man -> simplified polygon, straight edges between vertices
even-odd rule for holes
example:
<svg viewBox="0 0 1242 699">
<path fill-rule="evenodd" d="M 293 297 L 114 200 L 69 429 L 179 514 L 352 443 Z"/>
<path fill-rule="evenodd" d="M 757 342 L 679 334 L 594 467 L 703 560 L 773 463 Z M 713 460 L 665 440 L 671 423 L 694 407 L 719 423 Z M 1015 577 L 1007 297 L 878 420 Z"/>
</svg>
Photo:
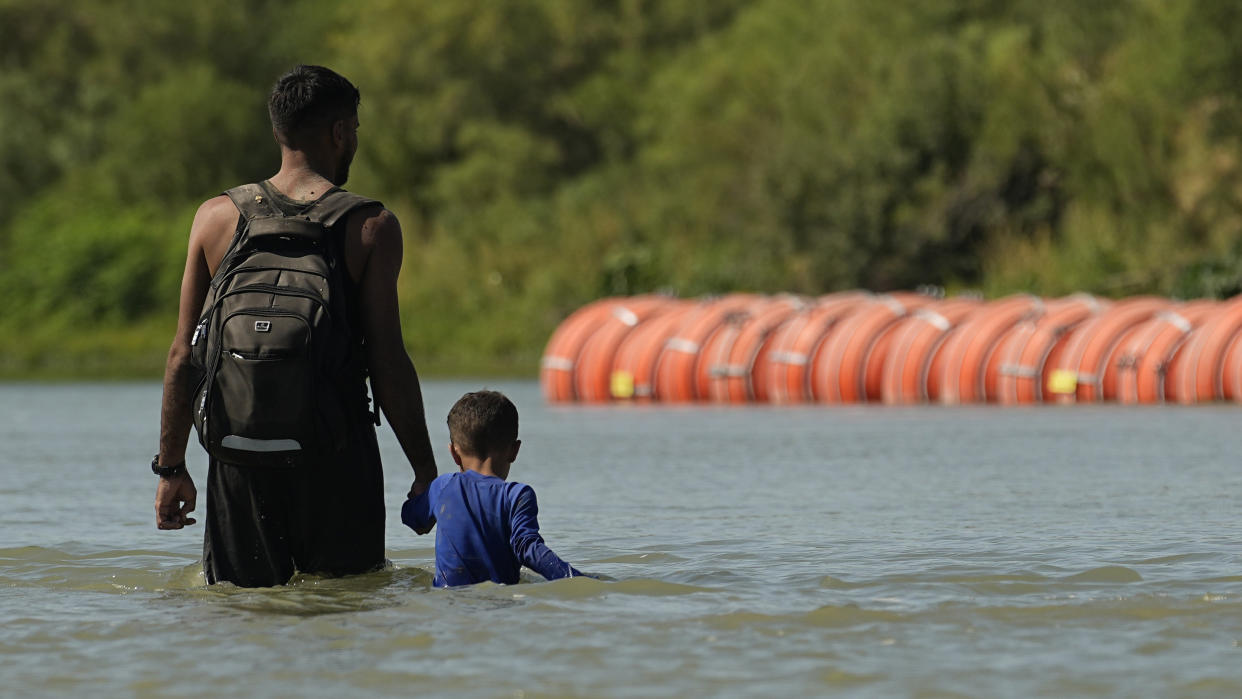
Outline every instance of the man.
<svg viewBox="0 0 1242 699">
<path fill-rule="evenodd" d="M 297 571 L 338 575 L 374 570 L 384 564 L 384 519 L 382 472 L 372 416 L 366 406 L 362 373 L 353 382 L 364 399 L 350 409 L 347 448 L 330 459 L 316 459 L 304 469 L 244 468 L 210 458 L 203 568 L 209 583 L 227 581 L 244 586 L 282 585 Z M 418 376 L 402 342 L 396 283 L 402 259 L 402 233 L 396 217 L 377 203 L 357 209 L 342 219 L 330 233 L 344 236 L 343 255 L 352 288 L 347 290 L 376 401 L 384 413 L 416 475 L 410 492 L 419 494 L 438 475 L 426 425 Z M 301 211 L 345 182 L 357 145 L 359 91 L 347 80 L 326 67 L 298 66 L 278 80 L 269 98 L 269 112 L 281 155 L 280 170 L 262 186 L 277 207 Z M 190 363 L 192 337 L 211 281 L 239 225 L 239 209 L 223 194 L 202 203 L 193 220 L 180 296 L 178 326 L 168 357 L 164 381 L 159 452 L 151 467 L 159 474 L 155 506 L 159 529 L 180 529 L 191 524 L 198 490 L 184 466 L 197 372 Z"/>
</svg>

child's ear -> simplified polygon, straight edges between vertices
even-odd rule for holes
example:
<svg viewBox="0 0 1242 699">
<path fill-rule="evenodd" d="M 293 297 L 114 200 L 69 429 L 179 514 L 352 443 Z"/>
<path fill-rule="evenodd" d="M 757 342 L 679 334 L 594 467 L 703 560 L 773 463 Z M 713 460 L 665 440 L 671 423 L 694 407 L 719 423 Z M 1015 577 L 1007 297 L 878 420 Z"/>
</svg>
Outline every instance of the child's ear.
<svg viewBox="0 0 1242 699">
<path fill-rule="evenodd" d="M 449 445 L 451 455 L 453 460 L 455 464 L 459 466 L 459 469 L 462 468 L 462 459 L 460 454 L 456 446 L 451 441 Z"/>
<path fill-rule="evenodd" d="M 521 440 L 515 440 L 511 448 L 510 452 L 508 456 L 508 462 L 513 463 L 517 456 L 520 449 L 521 444 Z"/>
</svg>

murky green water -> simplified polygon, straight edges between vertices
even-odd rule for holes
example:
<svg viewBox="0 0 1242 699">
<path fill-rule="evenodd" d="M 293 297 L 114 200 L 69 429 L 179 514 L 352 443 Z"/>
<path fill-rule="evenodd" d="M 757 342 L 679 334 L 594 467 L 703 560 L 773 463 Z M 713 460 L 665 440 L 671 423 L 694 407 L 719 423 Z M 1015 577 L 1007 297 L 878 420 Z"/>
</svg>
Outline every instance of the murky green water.
<svg viewBox="0 0 1242 699">
<path fill-rule="evenodd" d="M 554 550 L 579 567 L 611 579 L 432 590 L 433 540 L 401 528 L 397 510 L 411 477 L 389 432 L 382 432 L 389 492 L 388 571 L 342 579 L 303 578 L 288 588 L 256 590 L 204 586 L 200 567 L 201 525 L 181 532 L 155 531 L 152 510 L 154 479 L 147 468 L 157 434 L 159 385 L 0 385 L 0 696 L 130 696 L 589 696 L 1229 696 L 1242 694 L 1242 410 L 1231 406 L 1141 409 L 1123 408 L 549 408 L 533 383 L 491 383 L 512 395 L 522 413 L 524 446 L 512 476 L 537 487 L 545 537 Z M 484 384 L 430 383 L 425 387 L 435 442 L 448 442 L 441 418 L 460 393 Z M 202 482 L 205 460 L 194 452 L 190 470 Z"/>
</svg>

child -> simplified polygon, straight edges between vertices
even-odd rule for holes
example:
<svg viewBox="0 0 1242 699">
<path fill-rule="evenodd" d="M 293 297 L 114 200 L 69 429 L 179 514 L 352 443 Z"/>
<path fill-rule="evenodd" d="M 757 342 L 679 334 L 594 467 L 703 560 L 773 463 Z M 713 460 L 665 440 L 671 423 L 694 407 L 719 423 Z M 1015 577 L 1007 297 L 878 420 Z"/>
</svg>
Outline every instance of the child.
<svg viewBox="0 0 1242 699">
<path fill-rule="evenodd" d="M 435 587 L 467 585 L 489 580 L 504 584 L 518 583 L 520 566 L 525 565 L 549 580 L 583 575 L 548 549 L 538 531 L 536 495 L 530 485 L 505 481 L 519 450 L 517 408 L 501 393 L 487 390 L 464 395 L 453 407 L 448 416 L 451 455 L 461 472 L 437 476 L 425 493 L 407 500 L 402 507 L 402 522 L 422 535 L 437 523 Z"/>
</svg>

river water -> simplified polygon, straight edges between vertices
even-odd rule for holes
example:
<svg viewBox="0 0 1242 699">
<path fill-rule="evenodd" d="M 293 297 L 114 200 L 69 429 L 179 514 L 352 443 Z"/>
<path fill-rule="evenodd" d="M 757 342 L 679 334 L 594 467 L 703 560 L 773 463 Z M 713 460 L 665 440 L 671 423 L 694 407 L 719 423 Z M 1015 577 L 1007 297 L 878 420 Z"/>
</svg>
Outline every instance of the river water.
<svg viewBox="0 0 1242 699">
<path fill-rule="evenodd" d="M 157 442 L 158 384 L 0 384 L 0 696 L 480 696 L 750 697 L 786 695 L 899 696 L 1225 696 L 1242 694 L 1242 474 L 1239 462 L 1242 411 L 1234 406 L 990 408 L 546 406 L 534 382 L 430 382 L 424 386 L 434 442 L 448 443 L 442 417 L 460 393 L 485 385 L 508 392 L 521 410 L 523 449 L 510 477 L 538 490 L 544 538 L 563 558 L 605 580 L 577 579 L 432 590 L 433 540 L 401 527 L 398 510 L 411 475 L 387 426 L 381 432 L 388 492 L 387 571 L 341 579 L 302 577 L 289 587 L 257 590 L 205 585 L 200 564 L 202 524 L 175 533 L 155 530 L 149 460 Z M 206 461 L 195 446 L 189 467 L 201 485 Z M 452 465 L 441 445 L 440 468 Z"/>
</svg>

